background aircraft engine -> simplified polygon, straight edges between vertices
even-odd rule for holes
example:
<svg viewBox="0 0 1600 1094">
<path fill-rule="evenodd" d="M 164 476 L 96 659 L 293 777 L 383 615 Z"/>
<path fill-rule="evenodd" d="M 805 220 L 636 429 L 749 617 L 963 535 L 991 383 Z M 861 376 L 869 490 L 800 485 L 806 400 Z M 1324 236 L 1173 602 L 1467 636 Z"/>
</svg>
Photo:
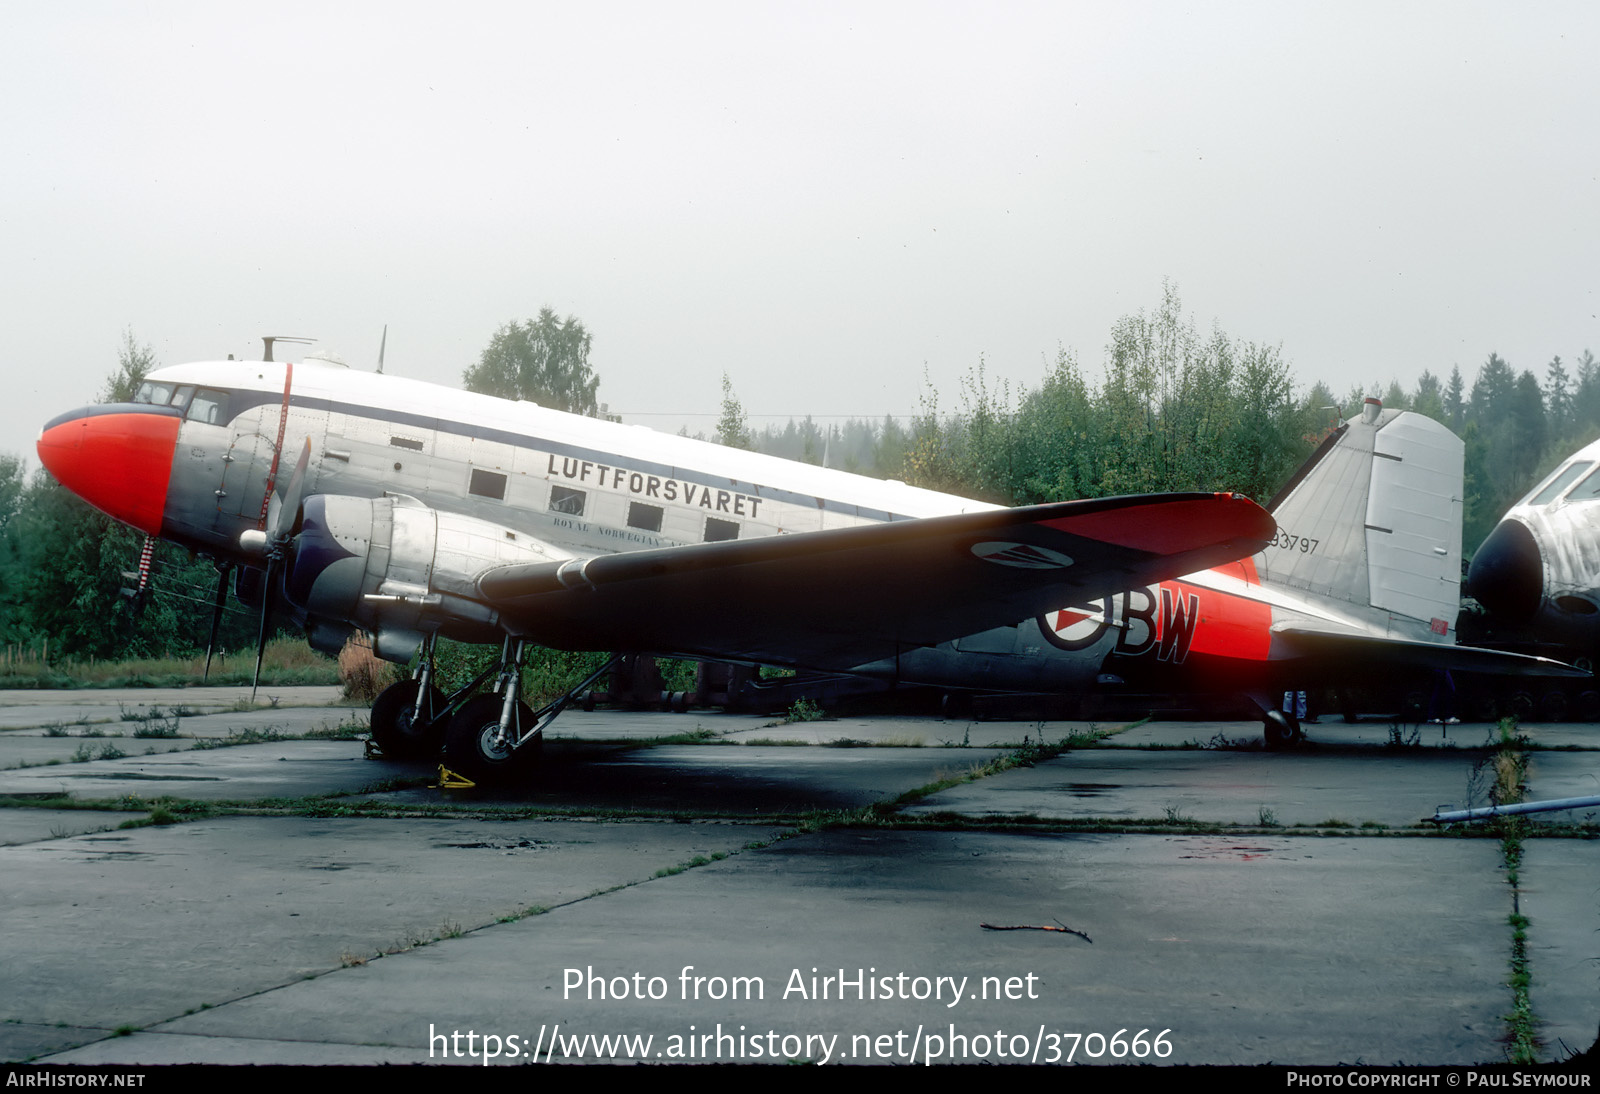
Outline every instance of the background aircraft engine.
<svg viewBox="0 0 1600 1094">
<path fill-rule="evenodd" d="M 314 495 L 305 500 L 301 530 L 295 539 L 284 580 L 286 598 L 313 619 L 346 621 L 374 634 L 379 655 L 404 661 L 425 633 L 434 631 L 465 641 L 498 641 L 502 634 L 497 610 L 474 599 L 476 577 L 486 569 L 514 563 L 558 562 L 570 557 L 519 531 L 461 514 L 437 511 L 406 497 L 364 498 L 340 495 Z"/>
</svg>

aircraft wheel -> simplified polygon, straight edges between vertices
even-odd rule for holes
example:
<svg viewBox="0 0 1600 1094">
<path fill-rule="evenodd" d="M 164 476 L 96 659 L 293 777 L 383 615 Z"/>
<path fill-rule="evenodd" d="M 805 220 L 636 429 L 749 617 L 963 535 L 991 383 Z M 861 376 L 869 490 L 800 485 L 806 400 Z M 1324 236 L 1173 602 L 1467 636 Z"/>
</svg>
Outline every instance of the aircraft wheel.
<svg viewBox="0 0 1600 1094">
<path fill-rule="evenodd" d="M 476 697 L 463 706 L 451 721 L 445 736 L 443 764 L 447 767 L 480 784 L 490 785 L 506 782 L 519 768 L 536 745 L 532 742 L 514 751 L 507 745 L 495 745 L 503 699 L 499 695 L 487 694 Z M 515 716 L 522 726 L 532 725 L 534 715 L 526 704 L 518 702 Z"/>
<path fill-rule="evenodd" d="M 1538 713 L 1541 720 L 1547 722 L 1560 722 L 1566 720 L 1571 706 L 1566 692 L 1558 688 L 1547 690 L 1540 698 L 1538 706 Z"/>
<path fill-rule="evenodd" d="M 1575 700 L 1573 715 L 1575 720 L 1581 722 L 1593 722 L 1600 719 L 1600 693 L 1593 690 L 1586 690 L 1579 693 Z"/>
<path fill-rule="evenodd" d="M 1499 714 L 1499 701 L 1494 693 L 1487 691 L 1476 691 L 1471 693 L 1465 707 L 1470 713 L 1470 720 L 1475 722 L 1492 723 L 1498 720 Z"/>
<path fill-rule="evenodd" d="M 1273 749 L 1291 746 L 1301 736 L 1298 726 L 1292 716 L 1287 715 L 1281 711 L 1273 710 L 1266 713 L 1264 720 L 1264 742 L 1267 748 Z"/>
<path fill-rule="evenodd" d="M 1528 691 L 1519 690 L 1511 696 L 1504 706 L 1505 715 L 1515 718 L 1520 724 L 1531 720 L 1536 709 L 1536 705 L 1533 696 Z"/>
<path fill-rule="evenodd" d="M 446 726 L 443 719 L 430 723 L 417 719 L 417 683 L 414 679 L 390 685 L 373 703 L 371 710 L 372 736 L 386 757 L 398 760 L 428 759 L 436 755 L 443 741 Z M 436 710 L 442 707 L 444 698 L 441 692 L 430 686 L 430 708 Z"/>
</svg>

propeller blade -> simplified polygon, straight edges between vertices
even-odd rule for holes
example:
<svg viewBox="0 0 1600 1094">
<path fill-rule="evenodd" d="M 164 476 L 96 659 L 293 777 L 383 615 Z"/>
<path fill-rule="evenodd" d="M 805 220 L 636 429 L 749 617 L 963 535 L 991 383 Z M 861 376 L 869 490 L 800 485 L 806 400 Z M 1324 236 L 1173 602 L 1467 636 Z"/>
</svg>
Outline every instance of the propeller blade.
<svg viewBox="0 0 1600 1094">
<path fill-rule="evenodd" d="M 208 682 L 210 666 L 215 649 L 220 623 L 226 602 L 228 580 L 231 567 L 225 564 L 218 567 L 218 582 L 210 628 L 202 683 Z"/>
<path fill-rule="evenodd" d="M 381 375 L 384 370 L 384 361 L 386 345 L 387 325 L 385 324 L 383 330 L 376 372 Z"/>
<path fill-rule="evenodd" d="M 311 450 L 311 443 L 308 437 L 298 459 L 287 490 L 275 519 L 269 518 L 269 525 L 272 529 L 273 538 L 280 547 L 287 542 L 302 503 Z"/>
</svg>

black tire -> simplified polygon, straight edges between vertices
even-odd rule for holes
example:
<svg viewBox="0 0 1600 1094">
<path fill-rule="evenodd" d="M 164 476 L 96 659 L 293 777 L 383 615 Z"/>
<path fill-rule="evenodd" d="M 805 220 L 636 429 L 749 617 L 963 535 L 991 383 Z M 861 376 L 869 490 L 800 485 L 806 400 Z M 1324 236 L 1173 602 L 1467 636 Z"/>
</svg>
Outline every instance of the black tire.
<svg viewBox="0 0 1600 1094">
<path fill-rule="evenodd" d="M 1531 721 L 1536 710 L 1536 704 L 1532 694 L 1525 690 L 1518 690 L 1503 704 L 1503 715 L 1515 718 L 1519 724 Z"/>
<path fill-rule="evenodd" d="M 1593 722 L 1600 719 L 1600 693 L 1593 690 L 1584 690 L 1578 694 L 1575 701 L 1573 714 L 1574 720 L 1581 722 Z"/>
<path fill-rule="evenodd" d="M 1264 719 L 1264 743 L 1267 748 L 1274 749 L 1292 746 L 1301 736 L 1297 721 L 1292 716 L 1279 711 L 1270 711 Z"/>
<path fill-rule="evenodd" d="M 500 695 L 486 694 L 472 699 L 461 708 L 450 722 L 445 738 L 443 763 L 446 767 L 479 784 L 492 785 L 507 783 L 524 766 L 537 748 L 537 742 L 530 742 L 514 751 L 508 747 L 494 748 L 492 742 L 498 730 L 503 700 Z M 518 725 L 524 728 L 533 725 L 533 713 L 527 705 L 518 701 L 515 714 Z"/>
<path fill-rule="evenodd" d="M 1572 707 L 1565 690 L 1558 688 L 1552 688 L 1539 697 L 1538 714 L 1540 720 L 1547 723 L 1558 723 L 1566 720 Z"/>
<path fill-rule="evenodd" d="M 1475 691 L 1470 693 L 1465 707 L 1469 712 L 1469 720 L 1482 723 L 1495 723 L 1499 717 L 1499 699 L 1492 691 Z"/>
<path fill-rule="evenodd" d="M 441 718 L 431 723 L 418 720 L 416 699 L 418 686 L 414 679 L 390 685 L 373 703 L 371 710 L 371 725 L 373 739 L 387 758 L 398 760 L 431 759 L 437 755 L 443 743 L 445 731 L 445 720 Z M 430 709 L 437 711 L 442 708 L 444 700 L 442 693 L 430 686 Z"/>
</svg>

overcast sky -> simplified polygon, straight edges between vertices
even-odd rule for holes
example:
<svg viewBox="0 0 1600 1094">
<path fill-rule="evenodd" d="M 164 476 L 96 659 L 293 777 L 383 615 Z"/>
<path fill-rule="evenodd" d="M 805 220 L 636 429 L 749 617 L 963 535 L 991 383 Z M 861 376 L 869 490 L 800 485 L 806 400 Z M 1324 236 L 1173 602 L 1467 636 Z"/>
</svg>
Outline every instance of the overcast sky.
<svg viewBox="0 0 1600 1094">
<path fill-rule="evenodd" d="M 725 371 L 757 426 L 775 417 L 915 412 L 926 371 L 948 407 L 966 370 L 985 357 L 991 375 L 1034 386 L 1061 345 L 1097 377 L 1112 322 L 1158 303 L 1169 278 L 1200 327 L 1281 346 L 1300 383 L 1379 387 L 1459 365 L 1469 385 L 1491 350 L 1542 377 L 1549 358 L 1600 349 L 1596 263 L 1600 210 L 1600 4 L 1340 3 L 364 4 L 10 3 L 0 9 L 0 350 L 6 362 L 0 450 L 27 455 L 44 420 L 93 399 L 128 329 L 164 363 L 259 354 L 261 334 L 313 335 L 356 367 L 371 367 L 388 323 L 387 372 L 456 385 L 499 325 L 549 306 L 590 329 L 601 398 L 629 421 L 712 430 Z"/>
</svg>

